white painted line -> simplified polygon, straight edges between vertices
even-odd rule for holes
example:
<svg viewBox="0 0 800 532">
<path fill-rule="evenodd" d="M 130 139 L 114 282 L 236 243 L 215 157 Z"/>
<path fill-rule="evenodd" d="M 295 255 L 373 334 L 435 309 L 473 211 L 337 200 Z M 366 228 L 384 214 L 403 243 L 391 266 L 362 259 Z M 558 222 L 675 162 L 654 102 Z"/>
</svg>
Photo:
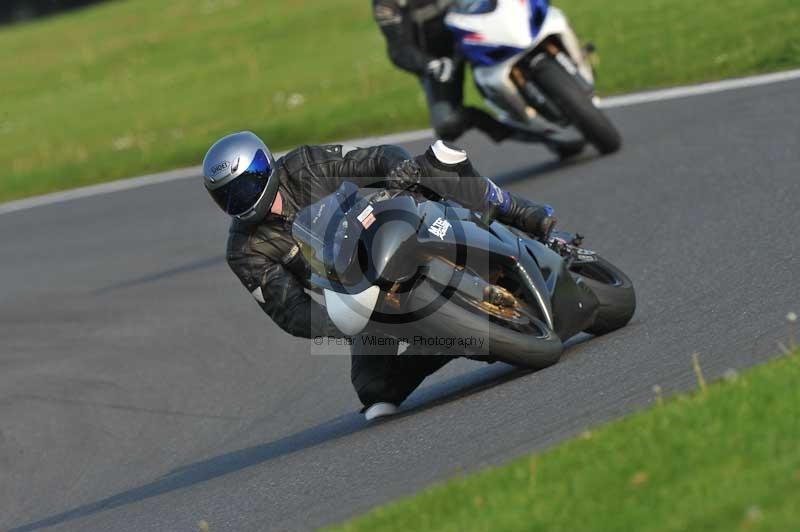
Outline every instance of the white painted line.
<svg viewBox="0 0 800 532">
<path fill-rule="evenodd" d="M 722 92 L 800 79 L 800 69 L 775 73 L 665 89 L 612 97 L 602 99 L 600 105 L 604 108 L 616 108 Z M 197 166 L 144 176 L 131 178 L 23 199 L 0 204 L 0 215 L 71 200 L 138 188 L 151 185 L 201 176 L 201 167 Z M 382 136 L 351 140 L 340 143 L 365 147 L 383 144 L 398 144 L 434 138 L 434 132 L 430 129 L 425 129 Z"/>
<path fill-rule="evenodd" d="M 727 91 L 753 87 L 787 81 L 800 79 L 800 69 L 748 77 L 731 79 L 694 85 L 657 90 L 605 98 L 601 100 L 601 108 L 615 108 L 695 96 L 712 94 Z"/>
<path fill-rule="evenodd" d="M 31 197 L 4 203 L 0 203 L 0 215 L 63 202 L 72 200 L 139 188 L 152 185 L 190 178 L 199 178 L 202 174 L 202 166 L 194 166 L 145 176 L 130 178 Z M 342 144 L 365 147 L 383 144 L 397 144 L 418 141 L 433 137 L 433 130 L 425 129 L 376 137 L 350 140 L 340 143 Z M 276 158 L 282 156 L 286 152 L 275 153 Z"/>
<path fill-rule="evenodd" d="M 348 141 L 341 144 L 363 147 L 375 146 L 385 144 L 400 144 L 430 139 L 434 139 L 434 131 L 430 129 L 419 130 L 381 136 L 358 139 Z"/>
<path fill-rule="evenodd" d="M 192 167 L 139 177 L 131 178 L 58 192 L 33 197 L 0 204 L 0 215 L 71 200 L 138 188 L 150 185 L 178 180 L 201 175 L 202 167 Z"/>
</svg>

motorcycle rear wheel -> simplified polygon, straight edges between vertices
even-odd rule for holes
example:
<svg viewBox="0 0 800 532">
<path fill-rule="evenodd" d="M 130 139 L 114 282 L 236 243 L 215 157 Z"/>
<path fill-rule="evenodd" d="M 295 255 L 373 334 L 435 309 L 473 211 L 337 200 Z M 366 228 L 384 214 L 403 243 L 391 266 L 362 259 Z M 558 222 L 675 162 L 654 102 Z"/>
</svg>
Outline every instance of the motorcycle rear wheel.
<svg viewBox="0 0 800 532">
<path fill-rule="evenodd" d="M 478 353 L 478 357 L 494 359 L 516 366 L 534 369 L 539 369 L 552 365 L 558 361 L 564 349 L 560 338 L 537 319 L 527 317 L 522 321 L 518 317 L 503 319 L 495 313 L 481 310 L 479 302 L 468 300 L 466 296 L 456 293 L 431 315 L 424 318 L 415 325 L 430 336 L 442 336 L 460 338 L 482 337 L 488 342 L 488 350 Z M 426 280 L 415 289 L 415 296 L 424 301 L 431 301 L 440 296 L 441 291 Z"/>
</svg>

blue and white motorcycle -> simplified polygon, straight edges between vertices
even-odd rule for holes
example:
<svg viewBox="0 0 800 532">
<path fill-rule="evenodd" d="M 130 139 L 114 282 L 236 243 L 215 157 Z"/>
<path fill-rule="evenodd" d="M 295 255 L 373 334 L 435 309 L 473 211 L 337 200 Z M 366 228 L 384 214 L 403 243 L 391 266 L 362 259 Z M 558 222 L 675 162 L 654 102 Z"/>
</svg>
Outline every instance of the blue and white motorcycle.
<svg viewBox="0 0 800 532">
<path fill-rule="evenodd" d="M 489 107 L 501 121 L 514 127 L 520 139 L 544 142 L 561 156 L 569 156 L 581 151 L 587 141 L 604 154 L 615 152 L 622 146 L 620 134 L 608 118 L 598 107 L 594 87 L 594 74 L 590 59 L 592 47 L 582 48 L 564 13 L 544 0 L 455 0 L 445 19 L 447 26 L 457 35 L 464 58 L 471 64 L 476 85 Z"/>
</svg>

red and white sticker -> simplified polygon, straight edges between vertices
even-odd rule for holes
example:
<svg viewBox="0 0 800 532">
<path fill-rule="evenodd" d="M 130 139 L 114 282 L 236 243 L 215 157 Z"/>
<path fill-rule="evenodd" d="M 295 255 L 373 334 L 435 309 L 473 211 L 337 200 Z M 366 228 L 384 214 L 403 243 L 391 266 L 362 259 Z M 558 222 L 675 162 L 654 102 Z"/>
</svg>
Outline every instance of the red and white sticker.
<svg viewBox="0 0 800 532">
<path fill-rule="evenodd" d="M 372 205 L 368 205 L 357 217 L 358 220 L 365 229 L 370 227 L 376 220 L 376 218 L 373 213 L 373 209 Z"/>
</svg>

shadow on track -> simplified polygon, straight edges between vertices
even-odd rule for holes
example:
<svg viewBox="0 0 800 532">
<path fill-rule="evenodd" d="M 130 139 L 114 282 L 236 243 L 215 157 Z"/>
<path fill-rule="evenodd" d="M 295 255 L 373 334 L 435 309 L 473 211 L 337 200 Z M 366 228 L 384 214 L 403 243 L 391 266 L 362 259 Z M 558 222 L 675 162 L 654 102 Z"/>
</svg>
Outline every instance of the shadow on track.
<svg viewBox="0 0 800 532">
<path fill-rule="evenodd" d="M 31 532 L 118 508 L 199 484 L 252 467 L 260 465 L 282 456 L 298 452 L 366 430 L 372 427 L 383 425 L 429 409 L 497 386 L 531 372 L 498 363 L 421 389 L 408 400 L 401 414 L 378 423 L 368 424 L 361 415 L 354 412 L 343 415 L 321 424 L 277 440 L 220 455 L 179 468 L 147 484 L 123 492 L 11 530 L 8 532 Z"/>
<path fill-rule="evenodd" d="M 95 295 L 101 295 L 106 293 L 156 282 L 183 274 L 203 270 L 225 264 L 225 255 L 219 255 L 190 262 L 180 266 L 125 281 L 112 285 L 101 288 L 95 291 Z"/>
<path fill-rule="evenodd" d="M 539 177 L 572 167 L 582 166 L 597 161 L 599 156 L 587 149 L 580 155 L 564 160 L 553 159 L 496 175 L 492 179 L 499 185 L 506 185 Z"/>
<path fill-rule="evenodd" d="M 534 372 L 534 370 L 516 368 L 502 363 L 495 363 L 418 390 L 405 402 L 401 412 L 397 415 L 371 423 L 366 422 L 362 415 L 354 412 L 346 414 L 310 428 L 277 440 L 224 454 L 178 468 L 150 483 L 86 505 L 12 529 L 8 532 L 31 532 L 118 508 L 182 489 L 265 463 L 282 456 L 295 453 L 375 427 L 398 421 L 444 404 L 476 394 Z M 591 339 L 591 335 L 581 334 L 564 343 L 567 349 Z"/>
</svg>

